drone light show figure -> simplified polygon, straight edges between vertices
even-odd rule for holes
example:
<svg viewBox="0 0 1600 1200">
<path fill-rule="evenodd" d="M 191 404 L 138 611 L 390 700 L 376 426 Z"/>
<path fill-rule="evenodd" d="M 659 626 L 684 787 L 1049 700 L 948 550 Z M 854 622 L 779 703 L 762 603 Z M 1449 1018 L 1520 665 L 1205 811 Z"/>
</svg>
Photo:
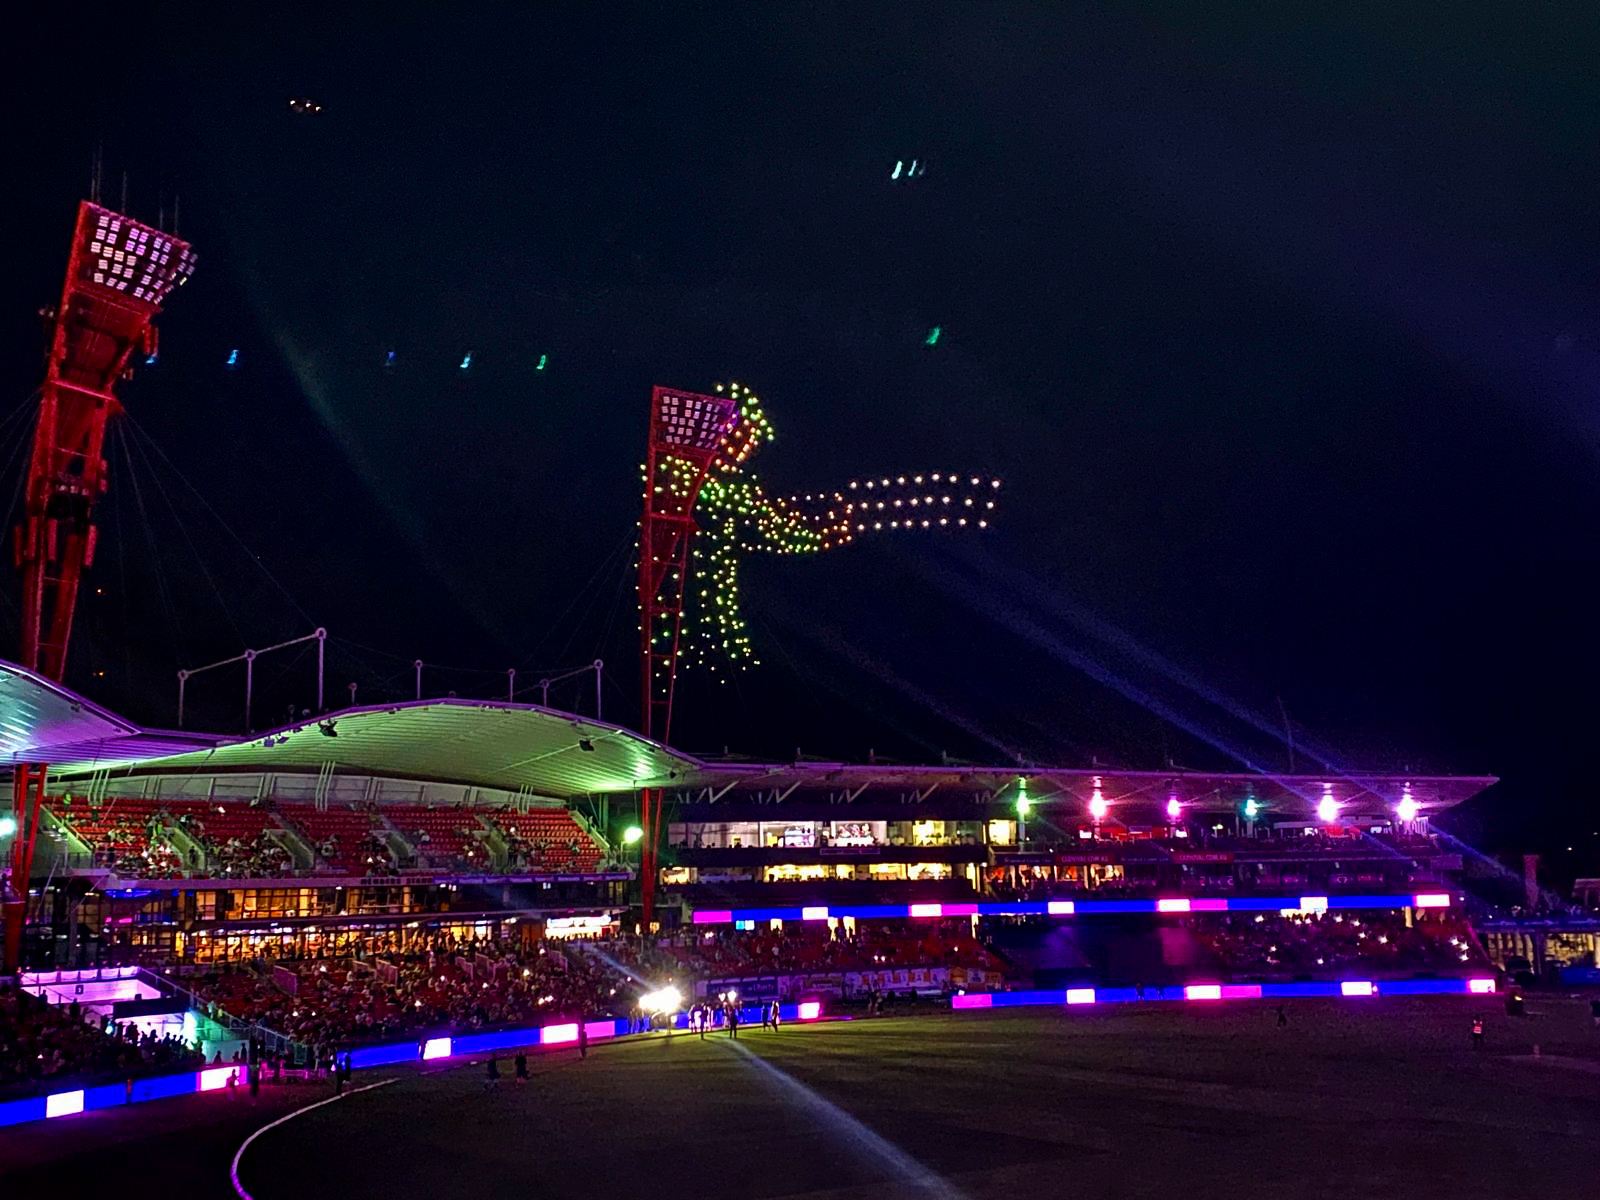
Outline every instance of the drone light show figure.
<svg viewBox="0 0 1600 1200">
<path fill-rule="evenodd" d="M 1000 480 L 976 474 L 940 471 L 850 481 L 840 489 L 782 497 L 769 496 L 748 463 L 764 444 L 773 440 L 773 430 L 755 393 L 735 382 L 715 388 L 738 403 L 738 417 L 709 469 L 695 505 L 699 535 L 692 552 L 688 601 L 690 628 L 684 649 L 687 658 L 723 675 L 759 663 L 742 610 L 739 589 L 739 565 L 748 553 L 813 554 L 845 546 L 863 535 L 918 530 L 986 529 L 997 507 Z"/>
</svg>

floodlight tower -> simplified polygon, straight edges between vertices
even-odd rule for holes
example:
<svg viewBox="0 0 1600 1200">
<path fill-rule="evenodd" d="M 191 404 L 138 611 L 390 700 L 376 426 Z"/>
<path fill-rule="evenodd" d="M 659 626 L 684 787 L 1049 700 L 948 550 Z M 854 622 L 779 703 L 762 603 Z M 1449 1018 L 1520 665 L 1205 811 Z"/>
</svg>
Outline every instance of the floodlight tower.
<svg viewBox="0 0 1600 1200">
<path fill-rule="evenodd" d="M 169 294 L 192 274 L 195 257 L 189 244 L 88 201 L 80 204 L 62 298 L 52 315 L 53 332 L 26 485 L 23 519 L 15 531 L 15 556 L 23 577 L 21 665 L 54 681 L 62 680 L 80 577 L 92 563 L 96 540 L 94 506 L 107 485 L 102 449 L 108 419 L 121 408 L 112 390 L 131 373 L 131 359 L 136 349 L 154 355 L 156 331 L 151 323 Z M 47 767 L 44 763 L 16 764 L 13 791 L 14 830 L 9 892 L 5 900 L 6 968 L 14 971 L 19 959 L 27 890 Z"/>
<path fill-rule="evenodd" d="M 689 552 L 695 528 L 692 511 L 708 472 L 738 418 L 738 404 L 732 397 L 700 395 L 657 386 L 653 391 L 639 547 L 639 584 L 642 734 L 665 742 L 669 739 Z M 661 789 L 642 789 L 640 801 L 643 833 L 640 863 L 643 921 L 647 929 L 652 919 L 660 833 Z"/>
</svg>

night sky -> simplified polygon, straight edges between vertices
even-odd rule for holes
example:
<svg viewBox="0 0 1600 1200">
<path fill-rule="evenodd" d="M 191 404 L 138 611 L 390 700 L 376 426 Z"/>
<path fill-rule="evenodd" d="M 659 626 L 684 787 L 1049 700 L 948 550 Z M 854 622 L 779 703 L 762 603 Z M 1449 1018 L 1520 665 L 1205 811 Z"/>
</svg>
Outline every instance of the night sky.
<svg viewBox="0 0 1600 1200">
<path fill-rule="evenodd" d="M 328 627 L 330 705 L 409 696 L 414 657 L 431 663 L 424 690 L 484 696 L 604 657 L 607 720 L 638 720 L 632 551 L 651 384 L 697 389 L 735 378 L 760 392 L 778 435 L 753 464 L 776 494 L 833 487 L 858 476 L 954 469 L 1004 477 L 1000 519 L 985 533 L 886 535 L 819 558 L 751 561 L 745 600 L 764 665 L 729 686 L 686 676 L 673 740 L 690 751 L 889 759 L 1285 769 L 1285 710 L 1302 768 L 1496 773 L 1504 781 L 1455 823 L 1482 846 L 1548 850 L 1567 873 L 1598 866 L 1592 782 L 1600 432 L 1599 9 L 1433 24 L 1386 5 L 1317 25 L 1283 5 L 1230 14 L 1186 4 L 941 5 L 725 5 L 398 7 L 382 21 L 254 6 L 142 20 L 126 8 L 44 32 L 21 68 L 36 103 L 13 108 L 11 268 L 3 277 L 2 420 L 42 378 L 40 306 L 54 301 L 97 139 L 104 144 L 104 202 L 170 226 L 174 194 L 201 266 L 161 319 L 162 360 L 125 387 L 97 563 L 82 600 L 68 682 L 136 720 L 175 722 L 175 670 Z M 262 660 L 256 727 L 311 699 L 309 651 Z M 191 724 L 242 729 L 242 678 L 235 670 L 193 684 Z M 19 478 L 21 419 L 0 427 L 5 501 Z M 0 578 L 0 646 L 15 654 L 17 583 Z M 551 701 L 593 709 L 577 682 L 555 688 Z M 926 174 L 893 182 L 894 163 L 915 158 Z M 298 95 L 324 105 L 315 117 L 288 111 Z"/>
</svg>

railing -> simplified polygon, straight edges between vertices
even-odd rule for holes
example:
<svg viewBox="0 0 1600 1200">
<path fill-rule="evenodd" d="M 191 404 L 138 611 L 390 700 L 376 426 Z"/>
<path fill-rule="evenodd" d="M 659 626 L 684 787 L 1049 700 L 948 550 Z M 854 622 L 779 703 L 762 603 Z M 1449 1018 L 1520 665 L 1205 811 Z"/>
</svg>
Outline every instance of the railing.
<svg viewBox="0 0 1600 1200">
<path fill-rule="evenodd" d="M 230 1032 L 243 1034 L 248 1039 L 258 1035 L 266 1048 L 275 1054 L 299 1053 L 296 1049 L 300 1044 L 260 1023 L 235 1016 L 216 1002 L 206 999 L 180 983 L 175 979 L 214 970 L 209 966 L 190 965 L 168 969 L 173 975 L 140 968 L 152 986 L 168 986 L 183 993 L 194 1008 Z"/>
</svg>

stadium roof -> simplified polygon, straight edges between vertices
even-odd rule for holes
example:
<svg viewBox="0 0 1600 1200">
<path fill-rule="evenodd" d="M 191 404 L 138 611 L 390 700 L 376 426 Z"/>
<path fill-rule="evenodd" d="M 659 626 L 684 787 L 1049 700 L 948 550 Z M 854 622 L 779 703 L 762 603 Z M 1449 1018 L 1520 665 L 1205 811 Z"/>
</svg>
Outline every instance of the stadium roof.
<svg viewBox="0 0 1600 1200">
<path fill-rule="evenodd" d="M 1034 767 L 915 766 L 807 762 L 783 764 L 701 761 L 614 725 L 531 705 L 447 699 L 355 708 L 248 737 L 144 729 L 19 666 L 0 661 L 0 777 L 16 762 L 46 761 L 58 779 L 109 770 L 116 774 L 281 772 L 355 774 L 470 785 L 558 798 L 659 786 L 677 792 L 681 801 L 696 806 L 756 799 L 767 805 L 795 793 L 872 797 L 895 792 L 921 800 L 960 794 L 1010 800 L 1022 779 L 1035 803 L 1089 801 L 1098 788 L 1110 805 L 1158 808 L 1172 796 L 1187 805 L 1224 807 L 1251 796 L 1266 814 L 1311 814 L 1325 795 L 1341 804 L 1375 801 L 1391 804 L 1410 792 L 1425 812 L 1450 808 L 1496 782 L 1492 777 L 1352 773 L 1286 775 Z"/>
<path fill-rule="evenodd" d="M 8 663 L 0 662 L 0 753 L 14 761 L 29 761 L 46 749 L 80 741 L 118 739 L 138 732 L 137 727 L 34 673 Z"/>
<path fill-rule="evenodd" d="M 71 777 L 108 769 L 116 773 L 217 772 L 315 772 L 323 770 L 465 784 L 556 797 L 631 790 L 640 786 L 669 785 L 698 769 L 694 761 L 620 727 L 535 706 L 447 699 L 349 709 L 247 738 L 149 731 L 116 717 L 25 669 L 0 661 L 0 737 L 6 765 L 45 760 L 56 777 Z"/>
<path fill-rule="evenodd" d="M 1300 794 L 1309 787 L 1320 793 L 1325 782 L 1337 795 L 1353 795 L 1363 790 L 1425 786 L 1455 804 L 1498 781 L 1493 776 L 1440 776 L 1401 772 L 1322 772 L 1318 773 L 1206 772 L 1174 768 L 1160 771 L 1027 765 L 1003 767 L 962 765 L 927 766 L 806 762 L 791 764 L 701 762 L 691 785 L 731 791 L 780 788 L 797 783 L 807 787 L 857 788 L 863 786 L 921 791 L 943 788 L 1002 792 L 1016 788 L 1021 780 L 1034 800 L 1048 800 L 1054 795 L 1081 795 L 1087 800 L 1098 786 L 1108 800 L 1148 794 L 1153 800 L 1164 803 L 1173 784 L 1186 800 L 1210 790 L 1250 790 L 1263 802 Z"/>
<path fill-rule="evenodd" d="M 1498 781 L 1493 776 L 1434 776 L 1406 772 L 1384 773 L 1329 771 L 1316 774 L 1277 774 L 1258 772 L 1144 771 L 1107 768 L 941 766 L 827 763 L 770 764 L 701 762 L 695 775 L 671 785 L 681 801 L 702 813 L 710 806 L 753 800 L 768 806 L 796 792 L 822 790 L 850 805 L 895 793 L 899 806 L 910 802 L 937 807 L 939 800 L 978 796 L 1010 802 L 1024 792 L 1035 805 L 1088 804 L 1098 791 L 1114 812 L 1149 820 L 1164 812 L 1169 799 L 1199 810 L 1233 809 L 1250 798 L 1265 818 L 1314 820 L 1321 800 L 1329 797 L 1343 810 L 1390 807 L 1409 795 L 1424 814 L 1450 809 Z M 840 807 L 840 819 L 850 819 L 852 807 Z"/>
</svg>

